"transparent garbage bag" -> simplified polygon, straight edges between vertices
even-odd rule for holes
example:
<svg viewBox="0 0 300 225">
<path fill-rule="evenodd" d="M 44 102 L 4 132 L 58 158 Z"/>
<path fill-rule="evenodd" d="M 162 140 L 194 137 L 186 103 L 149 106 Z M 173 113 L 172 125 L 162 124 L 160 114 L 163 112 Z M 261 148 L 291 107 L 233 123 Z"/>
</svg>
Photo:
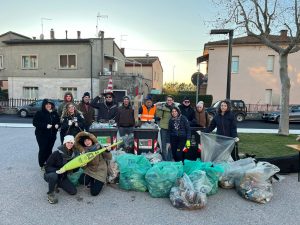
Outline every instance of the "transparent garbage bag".
<svg viewBox="0 0 300 225">
<path fill-rule="evenodd" d="M 219 181 L 219 186 L 223 188 L 228 189 L 233 188 L 235 184 L 235 178 L 240 176 L 245 173 L 245 171 L 253 168 L 256 167 L 255 159 L 250 157 L 248 158 L 246 158 L 231 162 L 224 162 L 218 165 L 223 166 L 224 170 L 224 172 L 220 178 Z"/>
<path fill-rule="evenodd" d="M 172 204 L 175 208 L 182 209 L 200 209 L 204 207 L 207 203 L 207 194 L 200 191 L 195 190 L 193 183 L 187 174 L 184 174 L 182 178 L 179 179 L 176 185 L 177 186 L 172 187 L 171 191 L 170 192 L 170 200 Z"/>
<path fill-rule="evenodd" d="M 141 155 L 128 154 L 124 154 L 117 157 L 116 160 L 117 161 L 120 172 L 119 183 L 119 187 L 123 189 L 128 190 L 140 191 L 145 192 L 147 189 L 147 187 L 145 179 L 145 175 L 150 168 L 151 168 L 151 164 L 150 163 L 145 157 Z"/>
<path fill-rule="evenodd" d="M 110 183 L 116 183 L 118 182 L 119 174 L 119 169 L 118 165 L 116 161 L 116 158 L 121 155 L 126 154 L 124 151 L 120 150 L 114 150 L 116 151 L 111 151 L 112 157 L 112 159 L 110 160 L 108 160 L 108 174 L 107 181 Z"/>
<path fill-rule="evenodd" d="M 258 162 L 256 166 L 252 169 L 246 170 L 244 174 L 236 179 L 235 180 L 236 192 L 237 190 L 238 194 L 248 200 L 260 203 L 265 203 L 270 201 L 273 196 L 273 191 L 271 182 L 271 178 L 274 174 L 279 172 L 281 170 L 276 166 L 267 162 Z"/>
<path fill-rule="evenodd" d="M 149 192 L 152 197 L 169 197 L 170 191 L 173 186 L 178 178 L 182 177 L 183 173 L 183 166 L 181 162 L 161 162 L 154 164 L 153 167 L 148 170 L 146 174 L 145 178 Z"/>
<path fill-rule="evenodd" d="M 147 153 L 144 152 L 140 154 L 144 156 L 149 160 L 149 161 L 151 164 L 155 164 L 162 161 L 162 157 L 160 153 L 156 152 L 156 153 L 149 152 Z"/>
<path fill-rule="evenodd" d="M 228 161 L 232 160 L 231 155 L 231 153 L 235 145 L 235 141 L 234 138 L 208 133 L 201 132 L 200 137 L 201 135 L 201 143 L 202 147 L 201 156 L 201 160 L 205 162 L 215 162 Z"/>
</svg>

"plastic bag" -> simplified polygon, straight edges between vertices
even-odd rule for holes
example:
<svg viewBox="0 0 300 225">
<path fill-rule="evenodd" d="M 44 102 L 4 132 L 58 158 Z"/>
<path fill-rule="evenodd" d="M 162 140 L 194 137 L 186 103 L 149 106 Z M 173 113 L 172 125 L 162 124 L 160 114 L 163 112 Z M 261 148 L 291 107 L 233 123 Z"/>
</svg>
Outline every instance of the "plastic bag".
<svg viewBox="0 0 300 225">
<path fill-rule="evenodd" d="M 239 195 L 251 201 L 261 203 L 265 203 L 270 201 L 273 196 L 273 192 L 272 185 L 270 179 L 274 174 L 280 171 L 278 167 L 274 165 L 267 162 L 258 162 L 255 168 L 250 169 L 244 172 L 245 174 L 235 179 L 235 183 L 236 189 Z"/>
<path fill-rule="evenodd" d="M 235 184 L 234 180 L 235 180 L 236 177 L 239 177 L 245 173 L 245 171 L 253 168 L 256 167 L 255 159 L 253 158 L 244 158 L 246 159 L 242 159 L 232 162 L 226 162 L 221 164 L 224 168 L 224 172 L 220 178 L 219 181 L 219 186 L 226 189 L 233 188 Z"/>
<path fill-rule="evenodd" d="M 116 160 L 118 164 L 120 172 L 119 183 L 120 188 L 127 190 L 143 191 L 144 193 L 147 189 L 147 187 L 145 179 L 145 175 L 150 167 L 151 169 L 151 165 L 150 163 L 144 156 L 140 155 L 126 154 L 124 154 L 119 156 Z"/>
<path fill-rule="evenodd" d="M 162 161 L 162 157 L 161 154 L 157 153 L 148 152 L 148 153 L 143 152 L 143 153 L 140 154 L 144 156 L 150 161 L 151 164 L 155 164 Z"/>
<path fill-rule="evenodd" d="M 174 185 L 177 179 L 183 176 L 183 166 L 181 162 L 161 162 L 156 164 L 151 168 L 147 172 L 145 177 L 150 195 L 153 197 L 169 197 L 169 194 L 171 189 Z"/>
<path fill-rule="evenodd" d="M 201 160 L 205 162 L 216 162 L 227 161 L 232 160 L 231 155 L 231 153 L 234 147 L 235 143 L 235 142 L 234 138 L 213 134 L 201 132 L 201 141 L 202 147 L 201 156 Z"/>
<path fill-rule="evenodd" d="M 79 168 L 76 172 L 70 173 L 67 174 L 68 178 L 73 185 L 77 186 L 79 185 L 79 181 L 78 181 L 81 175 L 84 172 L 82 168 Z"/>
<path fill-rule="evenodd" d="M 182 178 L 180 178 L 178 184 L 170 190 L 170 200 L 173 206 L 179 209 L 200 209 L 204 207 L 207 203 L 207 198 L 206 193 L 196 191 L 191 180 L 187 174 L 184 174 Z"/>
<path fill-rule="evenodd" d="M 120 150 L 114 150 L 116 151 L 111 151 L 112 157 L 112 159 L 110 160 L 108 160 L 108 174 L 107 181 L 110 183 L 116 183 L 118 182 L 119 174 L 119 170 L 118 165 L 116 161 L 116 158 L 121 155 L 125 154 L 125 152 Z"/>
</svg>

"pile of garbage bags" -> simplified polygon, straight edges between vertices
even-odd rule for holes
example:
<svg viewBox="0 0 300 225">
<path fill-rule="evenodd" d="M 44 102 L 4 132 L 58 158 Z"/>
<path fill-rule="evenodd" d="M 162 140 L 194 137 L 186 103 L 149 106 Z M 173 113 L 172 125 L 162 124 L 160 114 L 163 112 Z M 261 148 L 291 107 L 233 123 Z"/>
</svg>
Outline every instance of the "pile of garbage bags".
<svg viewBox="0 0 300 225">
<path fill-rule="evenodd" d="M 110 183 L 117 183 L 119 178 L 119 173 L 120 173 L 118 165 L 116 161 L 116 158 L 121 155 L 125 154 L 125 152 L 121 150 L 114 150 L 116 151 L 111 151 L 112 157 L 112 159 L 110 160 L 108 160 L 108 174 L 107 181 Z"/>
</svg>

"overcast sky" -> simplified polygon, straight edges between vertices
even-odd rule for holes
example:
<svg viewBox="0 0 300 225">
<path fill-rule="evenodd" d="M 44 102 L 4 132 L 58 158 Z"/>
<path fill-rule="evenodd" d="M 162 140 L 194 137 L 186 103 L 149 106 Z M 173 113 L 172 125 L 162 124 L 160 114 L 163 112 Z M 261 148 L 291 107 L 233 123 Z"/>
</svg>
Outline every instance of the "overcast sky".
<svg viewBox="0 0 300 225">
<path fill-rule="evenodd" d="M 137 0 L 112 0 L 108 1 L 100 0 L 53 0 L 49 1 L 35 0 L 18 1 L 14 0 L 1 2 L 0 27 L 0 34 L 11 31 L 30 37 L 36 36 L 38 39 L 42 31 L 41 18 L 47 18 L 52 20 L 43 19 L 43 27 L 45 39 L 50 37 L 50 28 L 54 29 L 56 38 L 65 38 L 65 30 L 68 30 L 68 38 L 76 38 L 76 31 L 80 30 L 82 34 L 82 38 L 96 37 L 97 14 L 101 16 L 98 20 L 98 24 L 99 30 L 104 30 L 105 36 L 114 38 L 119 47 L 124 47 L 126 56 L 145 56 L 148 52 L 150 56 L 157 56 L 160 58 L 164 72 L 164 82 L 173 81 L 173 74 L 176 81 L 189 83 L 192 74 L 197 71 L 196 58 L 202 54 L 204 43 L 217 39 L 209 35 L 210 28 L 205 25 L 204 21 L 208 21 L 215 16 L 216 7 L 211 4 L 209 0 L 153 0 L 149 1 Z M 216 38 L 224 39 L 228 37 L 223 35 Z"/>
</svg>

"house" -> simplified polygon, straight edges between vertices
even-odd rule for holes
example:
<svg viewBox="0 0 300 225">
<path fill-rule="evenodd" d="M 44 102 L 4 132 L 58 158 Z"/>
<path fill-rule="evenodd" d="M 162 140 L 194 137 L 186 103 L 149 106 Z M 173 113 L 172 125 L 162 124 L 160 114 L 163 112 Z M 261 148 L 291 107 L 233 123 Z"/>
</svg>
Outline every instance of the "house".
<svg viewBox="0 0 300 225">
<path fill-rule="evenodd" d="M 279 72 L 279 57 L 277 53 L 264 45 L 255 37 L 246 36 L 244 37 L 234 38 L 232 44 L 231 84 L 231 99 L 242 99 L 248 104 L 266 104 L 277 105 L 280 103 L 281 87 Z M 204 45 L 204 49 L 203 56 L 197 57 L 197 63 L 207 62 L 207 69 L 208 79 L 207 94 L 213 95 L 213 101 L 225 99 L 226 95 L 227 70 L 228 52 L 228 40 L 209 42 Z M 290 104 L 300 104 L 300 66 L 299 62 L 300 56 L 300 52 L 289 54 L 288 61 L 288 70 L 291 83 L 290 96 Z M 289 40 L 286 30 L 282 30 L 280 35 L 273 35 L 269 36 L 272 42 L 286 45 Z"/>
<path fill-rule="evenodd" d="M 33 99 L 48 98 L 58 98 L 62 99 L 65 92 L 70 90 L 73 94 L 75 99 L 81 99 L 82 94 L 87 91 L 91 92 L 93 96 L 99 95 L 107 86 L 108 78 L 112 77 L 114 89 L 118 89 L 125 90 L 128 95 L 135 96 L 135 89 L 144 89 L 143 74 L 135 75 L 126 73 L 125 68 L 126 57 L 116 44 L 113 38 L 94 38 L 82 39 L 80 31 L 77 31 L 77 39 L 69 39 L 66 32 L 66 39 L 56 39 L 53 28 L 50 33 L 50 39 L 42 39 L 30 38 L 10 31 L 4 34 L 0 35 L 0 80 L 4 87 L 7 82 L 9 98 L 29 98 Z"/>
<path fill-rule="evenodd" d="M 144 83 L 146 87 L 146 89 L 144 89 L 144 93 L 160 93 L 162 92 L 163 84 L 163 69 L 160 61 L 158 57 L 156 56 L 149 56 L 148 54 L 144 57 L 137 57 L 139 56 L 131 57 L 126 57 L 125 70 L 127 73 L 138 74 L 143 74 L 144 78 Z"/>
</svg>

